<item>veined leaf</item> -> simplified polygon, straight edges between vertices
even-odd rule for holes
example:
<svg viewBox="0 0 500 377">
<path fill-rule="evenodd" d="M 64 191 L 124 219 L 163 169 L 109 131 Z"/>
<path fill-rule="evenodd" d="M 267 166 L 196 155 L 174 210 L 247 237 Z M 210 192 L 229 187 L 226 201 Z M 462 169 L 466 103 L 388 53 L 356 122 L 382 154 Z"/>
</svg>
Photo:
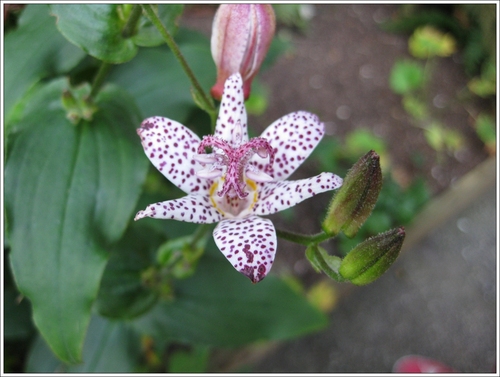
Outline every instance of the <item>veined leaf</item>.
<svg viewBox="0 0 500 377">
<path fill-rule="evenodd" d="M 91 3 L 87 4 L 51 4 L 52 13 L 57 17 L 57 27 L 60 31 L 67 39 L 90 55 L 100 60 L 110 63 L 119 64 L 130 60 L 137 54 L 137 47 L 130 38 L 127 39 L 122 36 L 122 30 L 125 25 L 126 21 L 120 18 L 118 8 L 122 5 L 116 4 L 108 4 Z"/>
<path fill-rule="evenodd" d="M 107 87 L 95 98 L 99 109 L 94 115 L 92 122 L 82 121 L 77 127 L 67 120 L 60 96 L 67 87 L 66 80 L 61 79 L 42 86 L 20 120 L 19 131 L 11 135 L 5 173 L 5 202 L 9 225 L 12 270 L 19 291 L 31 300 L 35 324 L 56 355 L 66 363 L 80 362 L 83 342 L 90 317 L 91 306 L 97 294 L 101 277 L 107 260 L 107 247 L 121 237 L 135 207 L 148 166 L 134 130 L 140 120 L 137 109 L 130 97 L 114 86 Z"/>
</svg>

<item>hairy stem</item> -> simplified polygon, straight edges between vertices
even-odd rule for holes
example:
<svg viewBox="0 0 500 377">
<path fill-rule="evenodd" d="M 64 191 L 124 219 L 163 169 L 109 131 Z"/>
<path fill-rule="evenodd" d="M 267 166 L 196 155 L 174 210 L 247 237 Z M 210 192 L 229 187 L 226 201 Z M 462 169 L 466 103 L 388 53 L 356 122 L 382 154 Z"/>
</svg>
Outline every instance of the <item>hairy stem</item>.
<svg viewBox="0 0 500 377">
<path fill-rule="evenodd" d="M 205 235 L 210 228 L 211 227 L 207 224 L 200 224 L 195 231 L 193 235 L 193 237 L 190 244 L 191 248 L 194 248 L 198 241 L 205 236 Z"/>
<path fill-rule="evenodd" d="M 142 13 L 142 9 L 140 4 L 134 4 L 127 22 L 122 31 L 122 35 L 124 38 L 128 38 L 134 35 L 136 31 L 136 26 L 139 19 Z"/>
<path fill-rule="evenodd" d="M 112 64 L 102 61 L 98 71 L 96 75 L 92 84 L 90 96 L 90 98 L 95 98 L 95 97 L 98 93 L 104 84 L 105 78 Z"/>
<path fill-rule="evenodd" d="M 215 106 L 212 100 L 203 90 L 197 79 L 181 52 L 174 40 L 150 4 L 141 4 L 142 7 L 148 17 L 155 26 L 158 29 L 164 40 L 171 50 L 185 72 L 191 82 L 193 89 L 196 93 L 198 98 L 203 102 L 203 108 L 210 116 L 213 122 L 215 111 Z"/>
<path fill-rule="evenodd" d="M 314 235 L 304 235 L 290 232 L 278 229 L 276 229 L 277 236 L 288 241 L 296 243 L 303 245 L 308 246 L 312 244 L 318 244 L 333 237 L 324 232 L 321 232 Z"/>
</svg>

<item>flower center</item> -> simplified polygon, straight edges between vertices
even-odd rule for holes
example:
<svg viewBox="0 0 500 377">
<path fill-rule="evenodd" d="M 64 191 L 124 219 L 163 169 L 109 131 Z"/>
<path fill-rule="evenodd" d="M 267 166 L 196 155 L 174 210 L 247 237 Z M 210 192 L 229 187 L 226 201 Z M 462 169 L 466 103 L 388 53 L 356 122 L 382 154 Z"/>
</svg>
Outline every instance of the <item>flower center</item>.
<svg viewBox="0 0 500 377">
<path fill-rule="evenodd" d="M 240 146 L 241 136 L 237 131 L 234 140 L 234 148 L 226 141 L 211 135 L 204 137 L 198 148 L 198 154 L 193 157 L 204 166 L 210 166 L 197 172 L 198 177 L 216 180 L 210 190 L 210 197 L 214 206 L 225 215 L 236 216 L 243 216 L 246 209 L 251 209 L 256 202 L 257 194 L 257 186 L 254 182 L 266 182 L 273 181 L 272 177 L 258 170 L 254 165 L 249 163 L 253 155 L 256 154 L 263 158 L 269 157 L 269 162 L 273 164 L 274 150 L 265 138 L 253 138 Z M 212 148 L 212 153 L 205 154 L 205 148 Z"/>
</svg>

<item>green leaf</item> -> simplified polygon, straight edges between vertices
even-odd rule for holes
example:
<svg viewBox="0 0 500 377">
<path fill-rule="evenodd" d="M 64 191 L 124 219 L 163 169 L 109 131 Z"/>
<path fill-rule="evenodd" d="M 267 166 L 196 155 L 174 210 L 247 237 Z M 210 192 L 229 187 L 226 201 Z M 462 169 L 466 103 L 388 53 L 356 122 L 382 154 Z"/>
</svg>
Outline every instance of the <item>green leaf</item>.
<svg viewBox="0 0 500 377">
<path fill-rule="evenodd" d="M 29 353 L 26 368 L 26 373 L 59 373 L 63 372 L 70 373 L 130 373 L 135 371 L 139 367 L 140 353 L 140 344 L 138 335 L 136 334 L 122 322 L 116 322 L 110 321 L 98 316 L 94 316 L 90 322 L 88 330 L 88 334 L 83 347 L 83 363 L 75 366 L 70 366 L 66 365 L 53 356 L 47 344 L 42 337 L 38 337 L 35 341 Z"/>
<path fill-rule="evenodd" d="M 396 94 L 405 94 L 423 87 L 424 81 L 424 71 L 419 63 L 411 61 L 397 61 L 392 68 L 389 80 L 391 88 Z"/>
<path fill-rule="evenodd" d="M 207 347 L 196 347 L 190 351 L 182 350 L 182 349 L 173 353 L 169 358 L 168 362 L 169 366 L 168 373 L 206 373 L 210 354 L 210 349 Z"/>
<path fill-rule="evenodd" d="M 266 110 L 268 106 L 269 100 L 269 89 L 265 85 L 261 84 L 259 80 L 254 79 L 252 86 L 252 91 L 250 96 L 246 102 L 245 101 L 245 106 L 248 114 L 258 116 L 263 114 Z"/>
<path fill-rule="evenodd" d="M 57 356 L 69 364 L 80 361 L 83 342 L 90 315 L 91 305 L 96 296 L 107 258 L 106 247 L 121 238 L 138 198 L 148 165 L 134 131 L 140 119 L 134 103 L 126 94 L 114 87 L 104 88 L 95 100 L 99 110 L 94 115 L 93 122 L 82 122 L 76 127 L 68 121 L 62 105 L 61 96 L 67 85 L 65 80 L 57 80 L 41 87 L 26 110 L 17 133 L 11 135 L 8 160 L 5 169 L 5 201 L 10 233 L 12 271 L 20 292 L 31 300 L 35 324 Z"/>
<path fill-rule="evenodd" d="M 403 106 L 407 113 L 417 120 L 424 120 L 428 115 L 428 111 L 427 107 L 425 103 L 419 99 L 411 95 L 405 95 L 402 100 Z"/>
<path fill-rule="evenodd" d="M 151 308 L 156 302 L 158 298 L 158 293 L 145 286 L 140 274 L 153 264 L 157 248 L 165 238 L 154 231 L 138 222 L 134 222 L 129 228 L 122 239 L 112 249 L 110 258 L 103 275 L 96 303 L 97 309 L 101 315 L 112 318 L 129 319 L 142 314 Z"/>
<path fill-rule="evenodd" d="M 237 346 L 261 340 L 280 339 L 288 339 L 320 329 L 326 325 L 327 319 L 323 314 L 309 304 L 306 299 L 295 292 L 284 282 L 274 276 L 270 275 L 256 285 L 249 283 L 248 279 L 233 269 L 221 255 L 211 255 L 218 251 L 206 252 L 200 261 L 195 276 L 177 282 L 175 289 L 175 297 L 172 302 L 162 301 L 150 312 L 134 321 L 133 325 L 141 333 L 150 335 L 154 337 L 201 345 L 224 346 Z"/>
<path fill-rule="evenodd" d="M 4 340 L 11 340 L 22 339 L 26 338 L 33 333 L 34 328 L 31 319 L 31 308 L 29 302 L 25 300 L 20 301 L 20 294 L 12 287 L 5 288 L 3 300 L 4 302 Z"/>
<path fill-rule="evenodd" d="M 126 21 L 120 18 L 118 10 L 119 4 L 51 4 L 52 13 L 57 17 L 57 26 L 61 33 L 71 42 L 92 56 L 105 62 L 117 64 L 126 62 L 132 59 L 137 53 L 137 48 L 132 39 L 124 39 L 121 33 Z"/>
<path fill-rule="evenodd" d="M 136 45 L 140 46 L 149 47 L 159 46 L 165 43 L 163 38 L 158 30 L 147 17 L 142 17 L 139 26 L 139 31 L 132 39 Z M 172 37 L 177 32 L 178 26 L 178 21 L 184 9 L 184 4 L 155 4 L 158 10 L 158 15 L 163 24 Z"/>
<path fill-rule="evenodd" d="M 14 108 L 26 91 L 42 78 L 68 71 L 84 58 L 85 53 L 68 42 L 57 30 L 54 18 L 50 16 L 48 5 L 30 4 L 25 8 L 20 17 L 17 29 L 5 36 L 4 55 L 4 109 L 6 116 L 6 124 L 12 122 Z"/>
<path fill-rule="evenodd" d="M 489 60 L 483 65 L 483 69 L 480 77 L 476 77 L 469 81 L 467 85 L 470 91 L 479 96 L 485 98 L 496 94 L 496 65 L 493 61 Z"/>
<path fill-rule="evenodd" d="M 456 42 L 454 38 L 451 34 L 446 34 L 431 26 L 426 26 L 416 29 L 410 37 L 408 42 L 410 53 L 415 57 L 425 59 L 436 56 L 447 57 L 454 53 L 456 49 Z"/>
<path fill-rule="evenodd" d="M 195 107 L 190 90 L 191 85 L 189 80 L 172 53 L 164 47 L 156 48 L 141 49 L 135 59 L 127 64 L 118 66 L 110 73 L 109 79 L 124 88 L 136 98 L 138 106 L 141 110 L 143 117 L 158 116 L 164 116 L 183 123 Z M 178 34 L 180 48 L 184 56 L 203 87 L 207 93 L 215 81 L 216 75 L 215 69 L 207 69 L 207 62 L 212 62 L 209 43 L 204 37 L 198 35 L 194 36 L 186 36 L 186 32 L 180 30 Z"/>
<path fill-rule="evenodd" d="M 490 145 L 488 144 L 494 145 L 496 140 L 496 134 L 495 123 L 494 119 L 490 116 L 486 114 L 480 114 L 477 118 L 475 123 L 476 127 L 476 131 L 479 137 L 485 144 Z"/>
<path fill-rule="evenodd" d="M 424 132 L 424 135 L 426 139 L 428 144 L 436 151 L 440 151 L 444 149 L 444 138 L 443 129 L 441 125 L 437 123 L 433 123 L 427 127 Z"/>
<path fill-rule="evenodd" d="M 464 141 L 462 135 L 458 131 L 446 128 L 438 122 L 433 122 L 426 128 L 424 134 L 428 143 L 431 147 L 437 151 L 441 151 L 447 149 L 450 151 L 454 151 L 458 150 L 462 146 Z"/>
</svg>

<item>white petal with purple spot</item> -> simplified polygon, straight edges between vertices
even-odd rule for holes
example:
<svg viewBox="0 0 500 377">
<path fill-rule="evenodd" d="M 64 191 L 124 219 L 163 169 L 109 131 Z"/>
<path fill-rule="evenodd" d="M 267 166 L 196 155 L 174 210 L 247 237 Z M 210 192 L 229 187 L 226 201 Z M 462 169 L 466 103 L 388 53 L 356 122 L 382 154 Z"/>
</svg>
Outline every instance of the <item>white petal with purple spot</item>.
<svg viewBox="0 0 500 377">
<path fill-rule="evenodd" d="M 196 134 L 178 122 L 162 117 L 150 117 L 143 121 L 140 128 L 137 131 L 140 137 L 145 153 L 155 167 L 169 180 L 186 193 L 206 193 L 213 182 L 204 179 L 200 179 L 195 173 L 204 167 L 192 157 L 197 153 L 197 150 L 200 140 Z"/>
<path fill-rule="evenodd" d="M 324 135 L 324 126 L 316 115 L 303 111 L 299 111 L 287 115 L 272 123 L 260 136 L 268 141 L 275 151 L 274 163 L 272 167 L 267 164 L 266 161 L 258 156 L 252 157 L 252 162 L 259 169 L 272 176 L 277 181 L 283 180 L 289 177 L 304 161 L 308 157 Z"/>
<path fill-rule="evenodd" d="M 220 221 L 223 217 L 212 204 L 208 196 L 199 195 L 193 194 L 177 199 L 157 203 L 147 206 L 145 210 L 138 212 L 134 220 L 138 220 L 145 217 L 149 217 L 157 219 L 171 219 L 194 223 L 204 223 L 208 224 Z"/>
<path fill-rule="evenodd" d="M 215 242 L 218 247 L 235 269 L 249 278 L 252 282 L 256 283 L 263 279 L 271 269 L 275 256 L 277 244 L 276 233 L 273 225 L 271 221 L 257 216 L 252 216 L 242 219 L 222 220 L 213 231 Z"/>
<path fill-rule="evenodd" d="M 283 181 L 257 184 L 260 186 L 259 191 L 259 196 L 257 202 L 254 206 L 253 213 L 257 215 L 269 215 L 284 210 L 297 204 L 319 193 L 339 188 L 342 184 L 342 178 L 332 173 L 321 173 L 320 175 L 302 180 L 290 181 Z"/>
<path fill-rule="evenodd" d="M 226 81 L 220 107 L 218 118 L 216 124 L 214 136 L 227 141 L 233 147 L 239 147 L 238 143 L 245 143 L 248 141 L 247 120 L 246 110 L 244 104 L 244 96 L 242 86 L 242 76 L 238 73 L 230 76 Z"/>
</svg>

